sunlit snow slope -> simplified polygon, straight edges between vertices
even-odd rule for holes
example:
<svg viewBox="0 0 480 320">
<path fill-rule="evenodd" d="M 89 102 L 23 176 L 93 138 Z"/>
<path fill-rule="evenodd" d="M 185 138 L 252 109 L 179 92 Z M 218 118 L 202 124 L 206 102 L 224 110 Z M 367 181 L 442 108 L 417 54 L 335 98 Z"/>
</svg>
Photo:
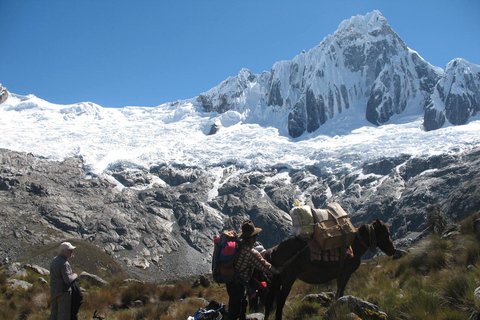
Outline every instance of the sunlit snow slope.
<svg viewBox="0 0 480 320">
<path fill-rule="evenodd" d="M 219 115 L 215 113 L 200 113 L 190 104 L 174 107 L 163 105 L 155 108 L 139 107 L 127 107 L 119 109 L 104 108 L 91 103 L 81 103 L 73 105 L 55 105 L 31 95 L 23 96 L 11 94 L 7 101 L 0 105 L 0 148 L 28 152 L 54 160 L 72 156 L 82 156 L 90 170 L 97 174 L 108 173 L 109 168 L 121 164 L 134 168 L 145 168 L 159 164 L 178 164 L 203 167 L 232 164 L 249 169 L 259 169 L 277 166 L 300 168 L 307 166 L 316 166 L 325 172 L 353 171 L 363 163 L 375 159 L 403 154 L 420 155 L 441 153 L 460 148 L 469 148 L 480 144 L 480 120 L 472 121 L 467 125 L 450 127 L 428 132 L 422 129 L 421 117 L 400 119 L 394 124 L 380 126 L 368 125 L 365 120 L 352 118 L 347 119 L 339 117 L 317 132 L 294 139 L 279 135 L 278 130 L 271 127 L 242 123 L 235 113 Z M 214 118 L 223 118 L 223 127 L 214 135 L 205 134 Z"/>
</svg>

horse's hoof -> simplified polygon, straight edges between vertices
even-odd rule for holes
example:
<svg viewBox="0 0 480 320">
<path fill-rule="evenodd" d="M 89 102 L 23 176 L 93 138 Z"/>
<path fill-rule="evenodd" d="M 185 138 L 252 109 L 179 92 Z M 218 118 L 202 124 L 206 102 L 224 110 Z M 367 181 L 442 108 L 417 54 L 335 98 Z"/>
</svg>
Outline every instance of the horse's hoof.
<svg viewBox="0 0 480 320">
<path fill-rule="evenodd" d="M 397 249 L 393 255 L 392 258 L 395 260 L 399 259 L 404 256 L 408 254 L 408 252 L 404 250 L 398 249 Z"/>
</svg>

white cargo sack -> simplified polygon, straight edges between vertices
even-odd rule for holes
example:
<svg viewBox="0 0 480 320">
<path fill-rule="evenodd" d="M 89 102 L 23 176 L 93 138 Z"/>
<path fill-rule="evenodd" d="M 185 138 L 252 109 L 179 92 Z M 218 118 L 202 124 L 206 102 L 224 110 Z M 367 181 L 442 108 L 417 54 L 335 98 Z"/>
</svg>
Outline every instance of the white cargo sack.
<svg viewBox="0 0 480 320">
<path fill-rule="evenodd" d="M 292 235 L 300 238 L 305 239 L 309 238 L 313 235 L 315 226 L 313 215 L 310 206 L 306 205 L 295 205 L 290 211 L 290 215 L 292 219 L 292 225 L 293 223 L 292 231 Z"/>
</svg>

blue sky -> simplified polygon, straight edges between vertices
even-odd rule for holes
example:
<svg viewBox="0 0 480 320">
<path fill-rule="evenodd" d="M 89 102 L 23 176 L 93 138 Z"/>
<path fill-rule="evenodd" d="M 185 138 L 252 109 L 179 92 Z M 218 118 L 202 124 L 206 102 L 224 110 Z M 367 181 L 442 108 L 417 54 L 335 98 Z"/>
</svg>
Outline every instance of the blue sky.
<svg viewBox="0 0 480 320">
<path fill-rule="evenodd" d="M 90 101 L 105 107 L 144 106 L 155 106 L 162 103 L 191 98 L 215 86 L 230 76 L 234 76 L 244 67 L 257 74 L 270 69 L 277 60 L 290 60 L 303 50 L 307 51 L 320 43 L 324 37 L 334 32 L 342 21 L 358 14 L 363 15 L 376 9 L 380 10 L 391 26 L 410 47 L 432 64 L 443 68 L 452 59 L 459 57 L 480 65 L 480 0 L 404 0 L 400 1 L 386 0 L 317 1 L 309 0 L 168 0 L 80 0 L 76 1 L 54 0 L 0 0 L 0 82 L 12 92 L 19 94 L 33 94 L 50 102 L 62 104 Z"/>
</svg>

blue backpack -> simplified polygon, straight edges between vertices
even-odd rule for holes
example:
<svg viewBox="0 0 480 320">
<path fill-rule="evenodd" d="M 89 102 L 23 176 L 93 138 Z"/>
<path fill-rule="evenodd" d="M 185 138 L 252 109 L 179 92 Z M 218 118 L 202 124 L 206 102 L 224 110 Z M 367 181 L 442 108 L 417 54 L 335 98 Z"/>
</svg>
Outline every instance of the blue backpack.
<svg viewBox="0 0 480 320">
<path fill-rule="evenodd" d="M 226 312 L 226 304 L 224 303 L 220 304 L 213 300 L 209 303 L 209 305 L 204 308 L 200 308 L 194 313 L 193 318 L 195 320 L 221 320 L 225 314 Z"/>
</svg>

